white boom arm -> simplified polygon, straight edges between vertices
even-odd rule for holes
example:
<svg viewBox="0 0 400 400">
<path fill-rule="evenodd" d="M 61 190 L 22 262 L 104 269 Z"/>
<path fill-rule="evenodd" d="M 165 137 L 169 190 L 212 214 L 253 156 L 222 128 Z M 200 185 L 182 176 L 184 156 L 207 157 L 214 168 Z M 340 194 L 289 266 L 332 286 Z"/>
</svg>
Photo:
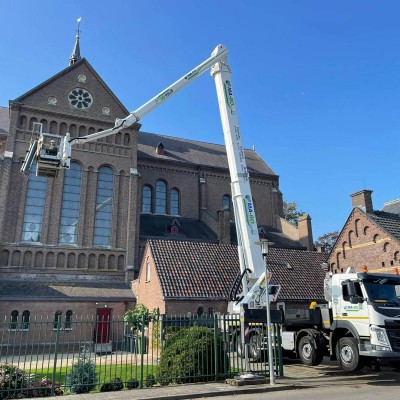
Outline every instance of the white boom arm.
<svg viewBox="0 0 400 400">
<path fill-rule="evenodd" d="M 241 302 L 248 304 L 250 308 L 262 308 L 265 304 L 265 270 L 260 247 L 255 243 L 259 241 L 258 230 L 251 192 L 249 179 L 239 126 L 238 119 L 231 81 L 231 73 L 227 63 L 228 50 L 222 45 L 218 45 L 209 58 L 171 85 L 136 110 L 131 112 L 126 118 L 115 120 L 115 127 L 82 137 L 70 138 L 69 134 L 60 137 L 60 148 L 57 154 L 50 155 L 42 149 L 43 143 L 43 136 L 57 136 L 42 133 L 40 125 L 40 139 L 32 142 L 31 147 L 27 154 L 21 171 L 27 173 L 32 165 L 35 153 L 37 161 L 37 173 L 46 176 L 56 176 L 59 169 L 69 169 L 71 154 L 71 145 L 92 141 L 114 134 L 133 125 L 150 112 L 170 98 L 189 83 L 209 69 L 215 80 L 231 179 L 232 199 L 235 217 L 239 248 L 239 256 L 242 278 L 243 293 L 244 297 Z"/>
</svg>

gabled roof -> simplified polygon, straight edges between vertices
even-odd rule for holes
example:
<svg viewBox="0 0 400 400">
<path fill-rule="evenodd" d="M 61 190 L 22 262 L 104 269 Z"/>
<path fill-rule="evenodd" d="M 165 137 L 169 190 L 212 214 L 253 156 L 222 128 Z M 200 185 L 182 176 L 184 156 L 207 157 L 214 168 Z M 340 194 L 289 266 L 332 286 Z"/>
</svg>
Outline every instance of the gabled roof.
<svg viewBox="0 0 400 400">
<path fill-rule="evenodd" d="M 213 167 L 227 169 L 228 164 L 225 146 L 221 145 L 191 140 L 144 132 L 140 132 L 138 139 L 138 161 L 140 164 L 140 158 L 170 161 Z M 245 150 L 246 161 L 249 173 L 258 173 L 272 175 L 276 175 L 273 171 L 255 151 L 249 150 Z M 157 155 L 155 149 L 161 141 L 165 149 L 163 155 Z"/>
<path fill-rule="evenodd" d="M 374 222 L 388 233 L 395 239 L 400 242 L 400 215 L 381 211 L 375 211 L 372 213 L 366 213 Z"/>
<path fill-rule="evenodd" d="M 0 136 L 7 135 L 8 135 L 9 131 L 9 126 L 10 122 L 9 111 L 8 107 L 4 107 L 0 106 Z"/>
<path fill-rule="evenodd" d="M 71 72 L 73 70 L 79 68 L 83 63 L 87 67 L 99 83 L 109 95 L 113 97 L 114 100 L 127 116 L 129 112 L 116 96 L 108 86 L 85 58 L 80 59 L 80 60 L 69 66 L 32 89 L 18 97 L 12 102 L 22 102 L 28 97 L 44 88 L 50 84 L 64 75 Z"/>
<path fill-rule="evenodd" d="M 148 240 L 148 246 L 153 256 L 157 273 L 162 290 L 165 299 L 188 299 L 229 300 L 229 294 L 234 280 L 240 271 L 237 246 L 198 242 L 159 240 Z M 291 249 L 270 248 L 267 258 L 269 269 L 272 274 L 272 283 L 278 283 L 283 286 L 277 300 L 323 300 L 323 280 L 325 275 L 321 267 L 321 263 L 326 262 L 327 254 Z"/>
</svg>

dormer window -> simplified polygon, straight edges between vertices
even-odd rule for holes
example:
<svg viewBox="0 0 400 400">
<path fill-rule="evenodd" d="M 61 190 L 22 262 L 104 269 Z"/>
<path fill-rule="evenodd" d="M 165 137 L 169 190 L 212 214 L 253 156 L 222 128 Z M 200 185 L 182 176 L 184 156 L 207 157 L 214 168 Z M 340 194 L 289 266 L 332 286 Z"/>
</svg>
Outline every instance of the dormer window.
<svg viewBox="0 0 400 400">
<path fill-rule="evenodd" d="M 162 142 L 161 142 L 156 146 L 155 150 L 156 148 L 156 154 L 159 155 L 164 155 L 164 146 Z"/>
</svg>

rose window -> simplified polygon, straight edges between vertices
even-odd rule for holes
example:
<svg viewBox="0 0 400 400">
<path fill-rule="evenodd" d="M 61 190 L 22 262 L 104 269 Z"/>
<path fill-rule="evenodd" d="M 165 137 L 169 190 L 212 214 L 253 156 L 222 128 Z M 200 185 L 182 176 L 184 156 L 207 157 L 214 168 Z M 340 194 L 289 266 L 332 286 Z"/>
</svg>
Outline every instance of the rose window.
<svg viewBox="0 0 400 400">
<path fill-rule="evenodd" d="M 77 88 L 78 89 L 74 89 L 69 93 L 68 98 L 69 101 L 72 106 L 79 109 L 86 109 L 90 107 L 92 105 L 93 101 L 92 95 L 87 91 L 83 89 Z"/>
</svg>

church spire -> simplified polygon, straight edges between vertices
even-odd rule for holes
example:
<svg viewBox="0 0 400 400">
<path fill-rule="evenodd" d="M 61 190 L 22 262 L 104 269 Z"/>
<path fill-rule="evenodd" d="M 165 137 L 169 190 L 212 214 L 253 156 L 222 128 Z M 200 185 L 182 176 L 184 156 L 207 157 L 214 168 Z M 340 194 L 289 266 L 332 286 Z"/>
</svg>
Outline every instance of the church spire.
<svg viewBox="0 0 400 400">
<path fill-rule="evenodd" d="M 77 19 L 78 25 L 75 44 L 71 55 L 69 59 L 69 65 L 71 65 L 75 63 L 81 59 L 80 52 L 79 40 L 80 38 L 80 24 L 82 17 L 80 17 Z"/>
</svg>

